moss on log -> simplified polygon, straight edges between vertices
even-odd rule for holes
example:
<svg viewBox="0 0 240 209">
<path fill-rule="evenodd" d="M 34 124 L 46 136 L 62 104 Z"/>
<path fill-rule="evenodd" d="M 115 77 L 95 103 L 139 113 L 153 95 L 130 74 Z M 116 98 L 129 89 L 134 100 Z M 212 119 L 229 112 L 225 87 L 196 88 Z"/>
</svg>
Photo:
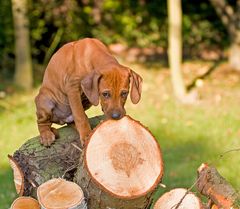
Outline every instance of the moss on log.
<svg viewBox="0 0 240 209">
<path fill-rule="evenodd" d="M 79 135 L 76 129 L 71 126 L 66 126 L 58 129 L 59 137 L 51 147 L 45 147 L 39 143 L 39 136 L 32 138 L 27 141 L 13 154 L 13 158 L 16 163 L 23 174 L 24 180 L 23 191 L 22 195 L 27 196 L 31 196 L 36 197 L 36 190 L 38 186 L 47 181 L 53 178 L 63 177 L 68 180 L 72 180 L 75 170 L 78 165 L 81 151 L 75 147 L 80 147 L 80 142 Z M 90 119 L 90 123 L 93 129 L 103 118 L 103 116 L 98 116 Z"/>
</svg>

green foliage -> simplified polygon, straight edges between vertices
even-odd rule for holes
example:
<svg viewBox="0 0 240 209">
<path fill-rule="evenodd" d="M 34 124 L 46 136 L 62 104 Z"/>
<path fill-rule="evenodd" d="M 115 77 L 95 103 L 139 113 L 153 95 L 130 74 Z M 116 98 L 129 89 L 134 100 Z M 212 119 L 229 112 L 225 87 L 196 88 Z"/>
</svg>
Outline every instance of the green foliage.
<svg viewBox="0 0 240 209">
<path fill-rule="evenodd" d="M 227 46 L 229 42 L 226 29 L 223 26 L 220 19 L 217 16 L 215 10 L 212 6 L 208 0 L 196 0 L 193 4 L 189 4 L 189 1 L 183 0 L 182 4 L 183 10 L 183 40 L 184 48 L 190 49 L 190 53 L 193 54 L 205 48 L 209 48 L 214 47 L 223 48 Z"/>
<path fill-rule="evenodd" d="M 11 5 L 11 1 L 7 0 L 2 0 L 4 1 L 0 1 L 0 80 L 1 82 L 1 77 L 10 78 L 13 72 L 13 61 L 12 57 L 14 52 L 14 42 L 13 31 L 12 16 Z"/>
<path fill-rule="evenodd" d="M 107 44 L 119 42 L 124 43 L 130 47 L 136 46 L 140 47 L 159 46 L 167 50 L 168 40 L 167 0 L 152 0 L 148 1 L 144 0 L 133 1 L 129 0 L 101 0 L 97 1 L 93 0 L 73 0 L 69 1 L 63 0 L 40 0 L 38 1 L 28 0 L 28 14 L 30 22 L 30 36 L 32 49 L 31 50 L 34 63 L 42 63 L 46 59 L 46 55 L 60 27 L 64 31 L 58 42 L 56 50 L 65 43 L 85 37 L 95 37 L 100 39 Z M 228 45 L 227 33 L 220 20 L 217 16 L 214 9 L 208 0 L 198 0 L 192 1 L 182 0 L 183 16 L 183 45 L 187 55 L 191 56 L 196 54 L 204 48 L 214 47 L 223 48 Z M 6 74 L 11 76 L 14 71 L 14 42 L 12 21 L 11 4 L 10 0 L 0 1 L 0 53 L 3 57 L 0 61 L 0 77 L 6 78 Z"/>
</svg>

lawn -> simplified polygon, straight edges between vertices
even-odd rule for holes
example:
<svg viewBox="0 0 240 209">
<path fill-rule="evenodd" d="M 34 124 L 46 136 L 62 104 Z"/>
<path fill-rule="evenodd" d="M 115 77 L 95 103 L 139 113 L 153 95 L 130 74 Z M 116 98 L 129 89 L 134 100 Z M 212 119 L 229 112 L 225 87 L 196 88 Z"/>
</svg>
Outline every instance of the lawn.
<svg viewBox="0 0 240 209">
<path fill-rule="evenodd" d="M 142 99 L 139 104 L 135 105 L 131 104 L 130 99 L 127 103 L 126 108 L 129 115 L 138 120 L 150 129 L 160 144 L 164 160 L 164 177 L 162 183 L 166 185 L 166 189 L 159 188 L 156 195 L 157 196 L 167 190 L 177 187 L 190 187 L 196 179 L 196 171 L 202 162 L 208 162 L 215 166 L 219 171 L 236 189 L 240 190 L 240 152 L 231 152 L 220 158 L 220 154 L 230 149 L 240 148 L 240 110 L 239 106 L 240 96 L 240 74 L 226 68 L 224 64 L 209 75 L 205 80 L 201 80 L 201 84 L 197 89 L 200 100 L 196 103 L 191 105 L 175 102 L 172 96 L 168 70 L 161 66 L 131 64 L 131 68 L 141 74 L 144 80 Z M 25 93 L 17 93 L 8 96 L 4 99 L 0 100 L 0 209 L 8 209 L 16 196 L 12 178 L 12 172 L 8 163 L 7 154 L 11 154 L 28 139 L 38 134 L 35 120 L 35 108 L 33 100 L 38 90 L 36 89 L 31 92 Z M 184 63 L 184 70 L 187 84 L 196 76 L 203 73 L 199 71 L 209 64 L 201 63 Z M 100 113 L 99 108 L 91 108 L 87 115 L 91 116 Z"/>
</svg>

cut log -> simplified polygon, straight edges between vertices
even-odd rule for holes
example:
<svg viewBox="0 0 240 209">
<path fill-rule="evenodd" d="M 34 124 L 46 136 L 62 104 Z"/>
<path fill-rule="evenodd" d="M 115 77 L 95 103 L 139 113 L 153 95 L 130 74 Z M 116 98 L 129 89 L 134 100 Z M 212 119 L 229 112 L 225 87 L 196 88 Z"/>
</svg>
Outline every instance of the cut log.
<svg viewBox="0 0 240 209">
<path fill-rule="evenodd" d="M 205 163 L 203 163 L 198 169 L 198 177 L 197 188 L 199 192 L 207 197 L 219 208 L 225 209 L 234 208 L 240 208 L 240 196 L 234 188 L 221 176 L 215 168 Z"/>
<path fill-rule="evenodd" d="M 16 199 L 12 204 L 10 209 L 40 209 L 40 205 L 39 205 L 38 201 L 30 197 L 20 197 Z"/>
<path fill-rule="evenodd" d="M 41 145 L 39 141 L 39 137 L 32 138 L 25 143 L 14 153 L 13 157 L 9 156 L 10 162 L 14 172 L 14 179 L 16 190 L 19 195 L 32 196 L 36 198 L 36 190 L 38 186 L 47 181 L 55 177 L 63 177 L 68 180 L 72 180 L 75 171 L 79 161 L 81 150 L 75 148 L 80 146 L 80 142 L 79 135 L 75 128 L 68 126 L 62 128 L 58 129 L 59 137 L 51 147 L 47 148 Z M 98 116 L 90 119 L 90 123 L 93 128 L 104 118 L 102 116 Z"/>
<path fill-rule="evenodd" d="M 74 179 L 75 182 L 80 185 L 84 192 L 85 196 L 88 200 L 88 206 L 92 209 L 120 208 L 129 209 L 142 209 L 148 207 L 152 200 L 152 192 L 160 182 L 163 172 L 163 163 L 160 148 L 157 142 L 150 132 L 139 123 L 127 116 L 126 116 L 120 120 L 109 120 L 102 123 L 93 131 L 90 137 Z"/>
<path fill-rule="evenodd" d="M 76 184 L 72 182 L 59 178 L 58 179 L 54 178 L 44 183 L 40 186 L 38 187 L 37 192 L 38 200 L 40 204 L 42 209 L 75 209 L 79 208 L 83 209 L 87 209 L 82 189 Z"/>
<path fill-rule="evenodd" d="M 21 169 L 18 165 L 18 163 L 14 160 L 12 156 L 8 155 L 10 165 L 13 170 L 14 180 L 14 182 L 17 194 L 20 196 L 22 196 L 24 191 L 24 176 Z"/>
<path fill-rule="evenodd" d="M 154 209 L 178 209 L 176 208 L 183 209 L 202 209 L 203 207 L 199 198 L 192 193 L 187 190 L 183 188 L 176 188 L 162 195 L 156 202 L 154 206 Z"/>
<path fill-rule="evenodd" d="M 90 209 L 104 209 L 108 208 L 127 209 L 146 209 L 151 204 L 154 190 L 161 180 L 163 173 L 163 165 L 160 147 L 151 133 L 138 122 L 127 116 L 118 121 L 112 120 L 103 122 L 94 130 L 89 138 L 89 142 L 83 150 L 79 149 L 80 141 L 78 132 L 73 128 L 69 126 L 58 129 L 59 137 L 51 147 L 47 148 L 43 146 L 39 143 L 39 137 L 28 140 L 21 148 L 14 153 L 13 158 L 15 166 L 15 171 L 19 169 L 23 176 L 23 195 L 37 196 L 37 187 L 49 180 L 53 178 L 63 178 L 76 183 L 82 188 L 84 195 L 87 199 L 87 203 Z M 101 117 L 96 117 L 90 120 L 92 127 L 96 126 L 103 118 Z"/>
</svg>

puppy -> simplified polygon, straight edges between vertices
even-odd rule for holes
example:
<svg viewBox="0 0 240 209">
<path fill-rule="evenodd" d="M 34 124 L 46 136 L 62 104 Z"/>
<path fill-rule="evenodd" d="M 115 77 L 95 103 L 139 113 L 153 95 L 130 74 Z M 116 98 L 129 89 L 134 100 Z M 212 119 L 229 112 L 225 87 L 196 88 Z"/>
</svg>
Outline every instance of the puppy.
<svg viewBox="0 0 240 209">
<path fill-rule="evenodd" d="M 46 146 L 50 146 L 54 141 L 57 135 L 55 129 L 51 127 L 52 123 L 62 124 L 75 122 L 75 125 L 80 135 L 81 143 L 83 146 L 86 138 L 91 130 L 89 122 L 85 111 L 92 105 L 98 106 L 100 100 L 101 106 L 106 118 L 116 120 L 122 118 L 126 113 L 124 106 L 130 90 L 130 95 L 131 99 L 134 104 L 138 103 L 141 97 L 142 78 L 136 73 L 127 67 L 120 65 L 117 61 L 109 52 L 107 48 L 103 43 L 96 39 L 87 38 L 81 40 L 69 43 L 60 48 L 52 57 L 46 69 L 41 87 L 39 93 L 35 99 L 37 119 L 38 128 L 40 133 L 40 142 Z"/>
</svg>

